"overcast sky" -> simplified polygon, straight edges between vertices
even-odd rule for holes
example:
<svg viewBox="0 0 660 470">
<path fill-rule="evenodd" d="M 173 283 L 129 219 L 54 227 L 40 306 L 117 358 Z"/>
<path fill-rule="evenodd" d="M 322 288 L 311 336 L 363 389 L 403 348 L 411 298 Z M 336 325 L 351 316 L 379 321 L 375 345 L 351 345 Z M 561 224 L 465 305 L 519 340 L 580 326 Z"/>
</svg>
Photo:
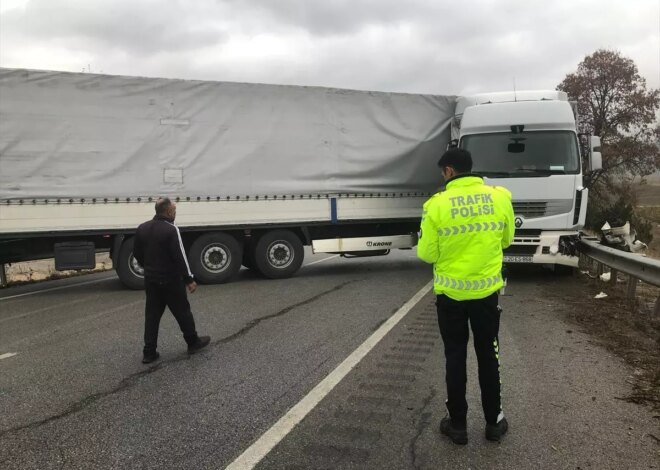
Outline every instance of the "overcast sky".
<svg viewBox="0 0 660 470">
<path fill-rule="evenodd" d="M 514 77 L 517 89 L 554 88 L 568 72 L 574 71 L 582 58 L 599 48 L 612 48 L 633 59 L 651 87 L 660 87 L 660 0 L 560 0 L 556 1 L 522 0 L 186 0 L 0 0 L 0 66 L 75 71 L 88 70 L 112 74 L 325 86 L 400 92 L 452 94 L 513 89 Z"/>
</svg>

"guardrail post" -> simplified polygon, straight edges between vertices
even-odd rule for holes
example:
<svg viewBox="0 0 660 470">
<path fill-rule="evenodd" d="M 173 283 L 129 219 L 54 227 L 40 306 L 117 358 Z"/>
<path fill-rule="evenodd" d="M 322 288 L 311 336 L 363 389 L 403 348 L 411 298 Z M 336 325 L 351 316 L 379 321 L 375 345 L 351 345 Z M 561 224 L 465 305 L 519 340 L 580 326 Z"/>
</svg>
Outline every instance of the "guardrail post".
<svg viewBox="0 0 660 470">
<path fill-rule="evenodd" d="M 0 264 L 0 287 L 6 287 L 8 282 L 7 283 L 6 267 L 4 264 Z"/>
<path fill-rule="evenodd" d="M 610 271 L 610 279 L 609 283 L 613 285 L 614 286 L 616 286 L 617 280 L 618 271 L 617 270 L 612 268 Z"/>
<path fill-rule="evenodd" d="M 627 294 L 628 299 L 634 299 L 638 282 L 638 281 L 635 277 L 631 276 L 630 276 L 628 281 Z"/>
<path fill-rule="evenodd" d="M 630 300 L 634 300 L 639 282 L 643 282 L 656 287 L 660 287 L 660 261 L 652 259 L 641 257 L 632 253 L 616 250 L 610 247 L 603 246 L 596 241 L 591 239 L 582 239 L 579 244 L 579 248 L 581 253 L 593 262 L 598 263 L 597 270 L 599 275 L 602 273 L 603 265 L 610 269 L 610 282 L 613 286 L 617 281 L 617 275 L 619 272 L 629 276 L 627 283 L 627 296 Z M 654 312 L 656 315 L 660 315 L 660 297 L 655 301 Z"/>
<path fill-rule="evenodd" d="M 583 253 L 581 251 L 580 254 L 579 266 L 583 268 L 583 269 L 590 270 L 591 262 L 591 258 L 590 258 Z"/>
</svg>

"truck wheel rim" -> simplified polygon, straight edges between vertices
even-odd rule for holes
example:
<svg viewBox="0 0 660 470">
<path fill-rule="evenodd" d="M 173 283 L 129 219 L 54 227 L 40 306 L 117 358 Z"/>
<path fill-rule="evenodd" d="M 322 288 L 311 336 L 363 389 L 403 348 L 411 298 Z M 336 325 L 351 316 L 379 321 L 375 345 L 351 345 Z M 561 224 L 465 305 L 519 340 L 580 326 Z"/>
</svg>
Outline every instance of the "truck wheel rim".
<svg viewBox="0 0 660 470">
<path fill-rule="evenodd" d="M 294 261 L 294 253 L 293 248 L 287 241 L 275 241 L 269 245 L 267 252 L 267 256 L 269 264 L 274 267 L 280 269 L 288 267 Z"/>
<path fill-rule="evenodd" d="M 133 274 L 138 277 L 144 277 L 144 269 L 138 262 L 135 257 L 131 254 L 130 258 L 129 259 L 129 268 L 132 274 Z"/>
<path fill-rule="evenodd" d="M 231 253 L 223 244 L 212 244 L 203 249 L 201 258 L 202 264 L 206 270 L 215 273 L 220 273 L 227 269 L 227 268 L 231 262 Z"/>
</svg>

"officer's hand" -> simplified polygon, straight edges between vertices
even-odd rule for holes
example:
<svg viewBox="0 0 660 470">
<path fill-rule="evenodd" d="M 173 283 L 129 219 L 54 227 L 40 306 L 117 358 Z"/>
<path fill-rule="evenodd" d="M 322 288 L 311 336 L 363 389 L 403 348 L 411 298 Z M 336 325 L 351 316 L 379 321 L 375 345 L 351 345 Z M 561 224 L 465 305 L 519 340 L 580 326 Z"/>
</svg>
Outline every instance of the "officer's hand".
<svg viewBox="0 0 660 470">
<path fill-rule="evenodd" d="M 191 294 L 195 292 L 197 288 L 197 283 L 194 281 L 190 282 L 192 283 L 187 284 L 187 287 L 190 294 L 191 292 Z"/>
</svg>

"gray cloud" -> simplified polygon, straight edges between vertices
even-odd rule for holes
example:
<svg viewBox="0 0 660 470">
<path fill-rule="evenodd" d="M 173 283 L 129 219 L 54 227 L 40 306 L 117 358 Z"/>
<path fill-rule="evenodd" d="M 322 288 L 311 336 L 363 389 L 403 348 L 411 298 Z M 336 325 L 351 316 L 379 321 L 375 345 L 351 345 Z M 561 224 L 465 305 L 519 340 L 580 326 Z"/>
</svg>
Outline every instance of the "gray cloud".
<svg viewBox="0 0 660 470">
<path fill-rule="evenodd" d="M 405 2 L 394 0 L 338 0 L 322 2 L 315 2 L 296 0 L 282 0 L 278 1 L 260 0 L 227 0 L 227 4 L 251 9 L 260 13 L 259 16 L 272 18 L 272 24 L 299 28 L 317 36 L 351 34 L 369 25 L 394 25 L 418 19 L 435 10 L 434 3 L 417 0 L 412 0 Z"/>
<path fill-rule="evenodd" d="M 222 43 L 228 39 L 227 32 L 208 22 L 200 11 L 184 7 L 184 3 L 172 2 L 116 0 L 109 2 L 70 0 L 31 0 L 27 4 L 24 12 L 10 10 L 3 16 L 2 25 L 7 35 L 30 41 L 55 41 L 73 49 L 95 48 L 100 54 L 104 50 L 120 50 L 130 55 L 143 56 L 156 53 L 191 50 L 209 43 Z"/>
<path fill-rule="evenodd" d="M 568 72 L 573 71 L 584 56 L 603 46 L 631 52 L 652 86 L 660 86 L 658 71 L 658 6 L 656 0 L 638 0 L 635 9 L 621 1 L 561 1 L 543 4 L 518 0 L 468 0 L 450 3 L 431 0 L 324 0 L 198 0 L 194 1 L 160 0 L 31 0 L 24 9 L 6 10 L 0 17 L 0 63 L 4 66 L 42 68 L 56 67 L 77 71 L 88 62 L 107 73 L 328 86 L 364 89 L 445 94 L 478 91 L 510 89 L 515 78 L 517 88 L 554 88 Z M 647 54 L 648 44 L 655 44 L 655 54 Z"/>
</svg>

